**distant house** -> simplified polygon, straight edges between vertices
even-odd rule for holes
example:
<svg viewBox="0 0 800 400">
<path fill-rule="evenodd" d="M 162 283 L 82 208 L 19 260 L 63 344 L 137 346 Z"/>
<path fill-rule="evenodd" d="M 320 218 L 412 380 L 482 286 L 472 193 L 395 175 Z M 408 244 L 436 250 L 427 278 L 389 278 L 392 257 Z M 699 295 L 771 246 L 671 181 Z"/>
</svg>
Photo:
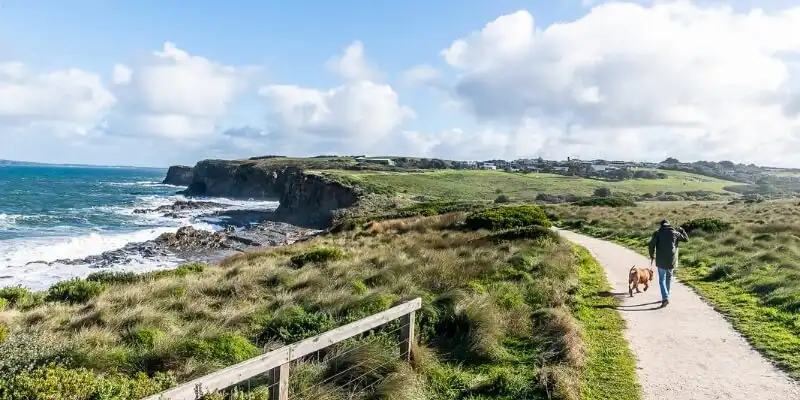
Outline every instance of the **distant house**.
<svg viewBox="0 0 800 400">
<path fill-rule="evenodd" d="M 496 164 L 485 162 L 481 164 L 481 169 L 488 170 L 496 170 L 497 168 Z"/>
<path fill-rule="evenodd" d="M 552 169 L 557 172 L 567 172 L 569 169 L 569 167 L 567 166 L 556 166 L 552 167 Z"/>
<path fill-rule="evenodd" d="M 593 172 L 603 172 L 610 169 L 608 165 L 602 164 L 591 164 L 590 167 L 591 168 Z"/>
<path fill-rule="evenodd" d="M 362 162 L 378 164 L 392 166 L 396 165 L 395 164 L 394 160 L 387 158 L 360 158 L 356 161 Z"/>
</svg>

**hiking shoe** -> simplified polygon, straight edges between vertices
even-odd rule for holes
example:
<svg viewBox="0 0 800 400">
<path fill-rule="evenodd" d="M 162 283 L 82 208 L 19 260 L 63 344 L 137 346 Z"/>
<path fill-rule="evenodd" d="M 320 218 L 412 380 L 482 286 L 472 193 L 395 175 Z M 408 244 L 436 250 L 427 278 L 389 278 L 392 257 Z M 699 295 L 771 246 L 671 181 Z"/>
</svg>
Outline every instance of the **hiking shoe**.
<svg viewBox="0 0 800 400">
<path fill-rule="evenodd" d="M 667 306 L 669 304 L 669 300 L 662 300 L 661 308 L 662 306 L 662 308 Z"/>
</svg>

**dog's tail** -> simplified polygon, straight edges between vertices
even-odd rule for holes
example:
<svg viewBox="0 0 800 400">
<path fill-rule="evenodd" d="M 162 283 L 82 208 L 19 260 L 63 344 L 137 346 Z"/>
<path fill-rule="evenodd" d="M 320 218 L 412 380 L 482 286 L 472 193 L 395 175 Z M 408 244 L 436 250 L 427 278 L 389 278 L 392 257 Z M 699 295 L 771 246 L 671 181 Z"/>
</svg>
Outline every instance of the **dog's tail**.
<svg viewBox="0 0 800 400">
<path fill-rule="evenodd" d="M 632 266 L 629 272 L 631 274 L 635 272 L 636 268 L 635 264 L 634 266 Z"/>
</svg>

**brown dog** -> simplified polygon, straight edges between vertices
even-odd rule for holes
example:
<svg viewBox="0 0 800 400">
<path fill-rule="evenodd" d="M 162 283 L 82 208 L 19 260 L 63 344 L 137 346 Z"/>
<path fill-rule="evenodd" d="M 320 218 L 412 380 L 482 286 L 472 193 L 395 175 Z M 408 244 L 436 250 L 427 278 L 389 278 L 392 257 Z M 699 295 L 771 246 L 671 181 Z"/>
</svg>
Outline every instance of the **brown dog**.
<svg viewBox="0 0 800 400">
<path fill-rule="evenodd" d="M 629 295 L 633 298 L 633 290 L 635 289 L 637 293 L 641 293 L 638 287 L 639 283 L 644 285 L 644 291 L 647 291 L 649 287 L 649 283 L 653 280 L 655 271 L 653 269 L 643 268 L 638 268 L 634 266 L 630 269 L 629 276 Z"/>
</svg>

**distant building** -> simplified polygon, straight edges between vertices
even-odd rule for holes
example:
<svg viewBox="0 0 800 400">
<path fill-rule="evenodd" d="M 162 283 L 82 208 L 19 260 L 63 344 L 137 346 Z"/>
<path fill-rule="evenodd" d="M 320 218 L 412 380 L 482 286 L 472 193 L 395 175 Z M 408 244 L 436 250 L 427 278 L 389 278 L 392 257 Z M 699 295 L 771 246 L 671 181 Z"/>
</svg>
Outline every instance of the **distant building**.
<svg viewBox="0 0 800 400">
<path fill-rule="evenodd" d="M 488 170 L 496 170 L 497 168 L 496 164 L 485 162 L 481 164 L 481 169 Z"/>
<path fill-rule="evenodd" d="M 362 162 L 378 164 L 392 166 L 396 165 L 395 164 L 394 160 L 386 158 L 360 158 L 356 161 Z"/>
</svg>

